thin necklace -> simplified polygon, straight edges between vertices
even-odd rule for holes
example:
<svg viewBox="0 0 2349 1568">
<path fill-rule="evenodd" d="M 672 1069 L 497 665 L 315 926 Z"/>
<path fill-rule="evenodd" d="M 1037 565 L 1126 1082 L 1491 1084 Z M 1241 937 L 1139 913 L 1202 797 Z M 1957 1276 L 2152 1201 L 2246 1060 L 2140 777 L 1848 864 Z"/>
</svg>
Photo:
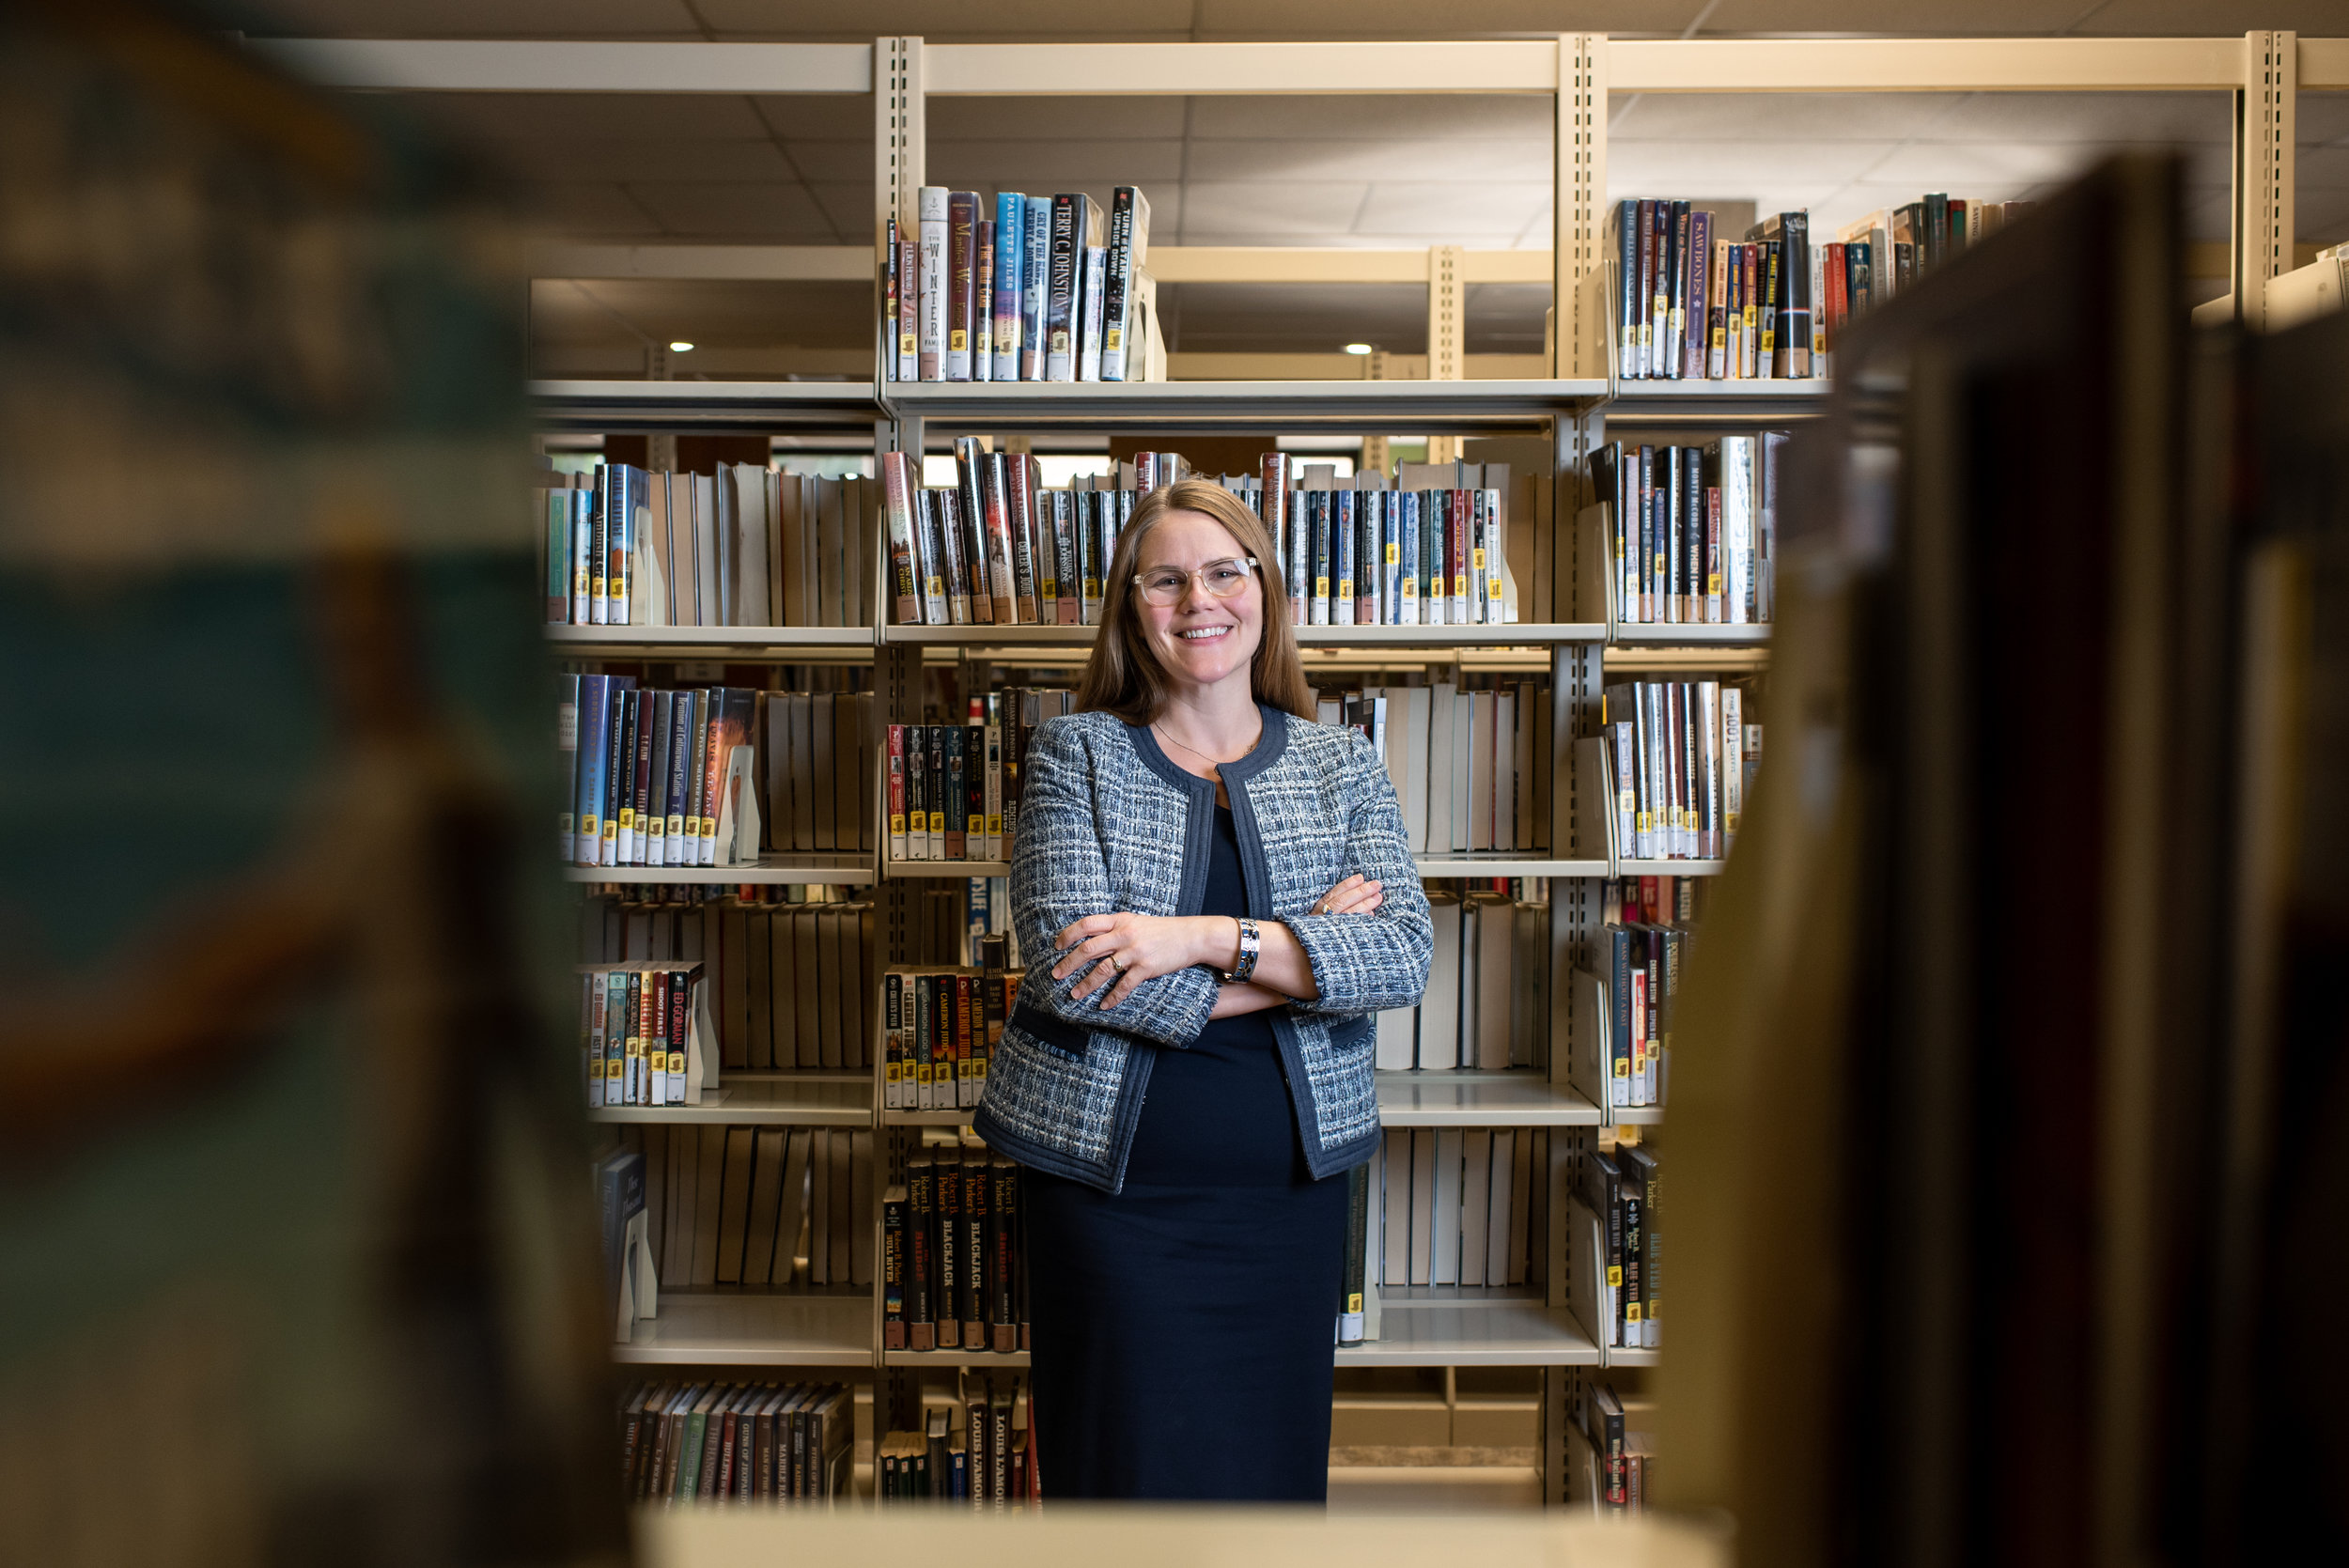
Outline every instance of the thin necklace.
<svg viewBox="0 0 2349 1568">
<path fill-rule="evenodd" d="M 1154 722 L 1150 727 L 1153 733 L 1164 740 L 1218 768 L 1235 759 L 1221 759 L 1208 755 L 1175 739 L 1165 732 Z M 1254 746 L 1261 737 L 1261 722 L 1258 735 L 1240 754 L 1244 756 L 1253 750 Z"/>
</svg>

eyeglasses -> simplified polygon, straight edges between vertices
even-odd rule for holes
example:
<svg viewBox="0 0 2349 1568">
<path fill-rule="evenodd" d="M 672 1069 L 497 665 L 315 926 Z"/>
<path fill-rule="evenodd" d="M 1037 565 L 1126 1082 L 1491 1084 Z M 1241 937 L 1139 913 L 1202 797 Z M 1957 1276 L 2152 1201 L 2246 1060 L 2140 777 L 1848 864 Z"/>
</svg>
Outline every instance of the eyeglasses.
<svg viewBox="0 0 2349 1568">
<path fill-rule="evenodd" d="M 1210 597 L 1221 599 L 1236 597 L 1243 591 L 1258 563 L 1255 556 L 1215 560 L 1195 571 L 1162 566 L 1136 575 L 1132 579 L 1146 603 L 1159 608 L 1174 607 L 1182 600 L 1194 578 Z"/>
</svg>

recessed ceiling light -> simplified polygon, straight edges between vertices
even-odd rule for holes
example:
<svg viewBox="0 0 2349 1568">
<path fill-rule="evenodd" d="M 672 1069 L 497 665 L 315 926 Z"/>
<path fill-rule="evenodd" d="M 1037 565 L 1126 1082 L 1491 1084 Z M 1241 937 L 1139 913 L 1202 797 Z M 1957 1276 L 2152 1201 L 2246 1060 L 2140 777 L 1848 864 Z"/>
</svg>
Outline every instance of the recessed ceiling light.
<svg viewBox="0 0 2349 1568">
<path fill-rule="evenodd" d="M 670 351 L 680 353 L 692 351 L 695 346 L 691 341 L 672 341 L 669 345 Z"/>
<path fill-rule="evenodd" d="M 1350 355 L 1362 356 L 1370 355 L 1374 351 L 1373 345 L 1358 342 L 1346 344 L 1343 351 Z"/>
</svg>

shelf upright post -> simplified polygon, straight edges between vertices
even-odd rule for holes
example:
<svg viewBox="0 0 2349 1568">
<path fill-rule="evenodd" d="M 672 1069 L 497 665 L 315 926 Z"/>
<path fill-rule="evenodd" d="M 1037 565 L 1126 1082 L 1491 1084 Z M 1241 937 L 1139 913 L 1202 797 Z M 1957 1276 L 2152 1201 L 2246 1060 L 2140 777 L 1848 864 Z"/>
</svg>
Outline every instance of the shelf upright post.
<svg viewBox="0 0 2349 1568">
<path fill-rule="evenodd" d="M 2295 140 L 2296 125 L 2297 35 L 2292 31 L 2259 30 L 2245 35 L 2243 85 L 2236 94 L 2234 144 L 2232 291 L 2237 319 L 2254 331 L 2264 328 L 2268 280 L 2295 269 Z"/>
<path fill-rule="evenodd" d="M 884 396 L 894 368 L 896 345 L 883 341 L 882 296 L 890 260 L 886 251 L 891 218 L 894 218 L 900 237 L 917 235 L 917 191 L 926 179 L 926 125 L 922 39 L 918 37 L 877 37 L 871 54 L 875 123 L 874 297 L 871 309 L 876 347 L 875 388 Z"/>
<path fill-rule="evenodd" d="M 1605 374 L 1605 367 L 1589 364 L 1588 346 L 1598 325 L 1585 317 L 1599 304 L 1584 299 L 1585 279 L 1601 270 L 1600 247 L 1607 189 L 1608 39 L 1603 33 L 1561 34 L 1558 39 L 1554 190 L 1553 374 L 1560 379 Z"/>
<path fill-rule="evenodd" d="M 1439 245 L 1429 248 L 1427 266 L 1427 380 L 1439 381 L 1464 380 L 1464 253 L 1462 247 Z M 1426 460 L 1435 464 L 1457 460 L 1462 440 L 1455 434 L 1429 435 Z"/>
</svg>

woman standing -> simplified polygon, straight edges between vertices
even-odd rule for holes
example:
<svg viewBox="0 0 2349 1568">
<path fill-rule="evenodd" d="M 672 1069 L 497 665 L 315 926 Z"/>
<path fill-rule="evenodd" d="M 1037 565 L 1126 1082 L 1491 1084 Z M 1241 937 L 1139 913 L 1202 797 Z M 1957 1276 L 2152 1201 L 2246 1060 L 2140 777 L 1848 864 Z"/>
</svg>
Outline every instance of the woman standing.
<svg viewBox="0 0 2349 1568">
<path fill-rule="evenodd" d="M 1027 754 L 1011 893 L 1026 973 L 974 1122 L 988 1144 L 1022 1162 L 1033 1336 L 1031 1450 L 1047 1497 L 1325 1501 L 1336 1305 L 1350 1170 L 1376 1152 L 1379 1132 L 1372 1069 L 1375 1012 L 1419 1001 L 1432 948 L 1431 922 L 1383 762 L 1357 733 L 1315 724 L 1284 596 L 1267 590 L 1262 566 L 1277 558 L 1261 520 L 1219 485 L 1187 480 L 1146 496 L 1120 537 L 1108 576 L 1101 629 L 1072 714 L 1040 726 Z"/>
</svg>

